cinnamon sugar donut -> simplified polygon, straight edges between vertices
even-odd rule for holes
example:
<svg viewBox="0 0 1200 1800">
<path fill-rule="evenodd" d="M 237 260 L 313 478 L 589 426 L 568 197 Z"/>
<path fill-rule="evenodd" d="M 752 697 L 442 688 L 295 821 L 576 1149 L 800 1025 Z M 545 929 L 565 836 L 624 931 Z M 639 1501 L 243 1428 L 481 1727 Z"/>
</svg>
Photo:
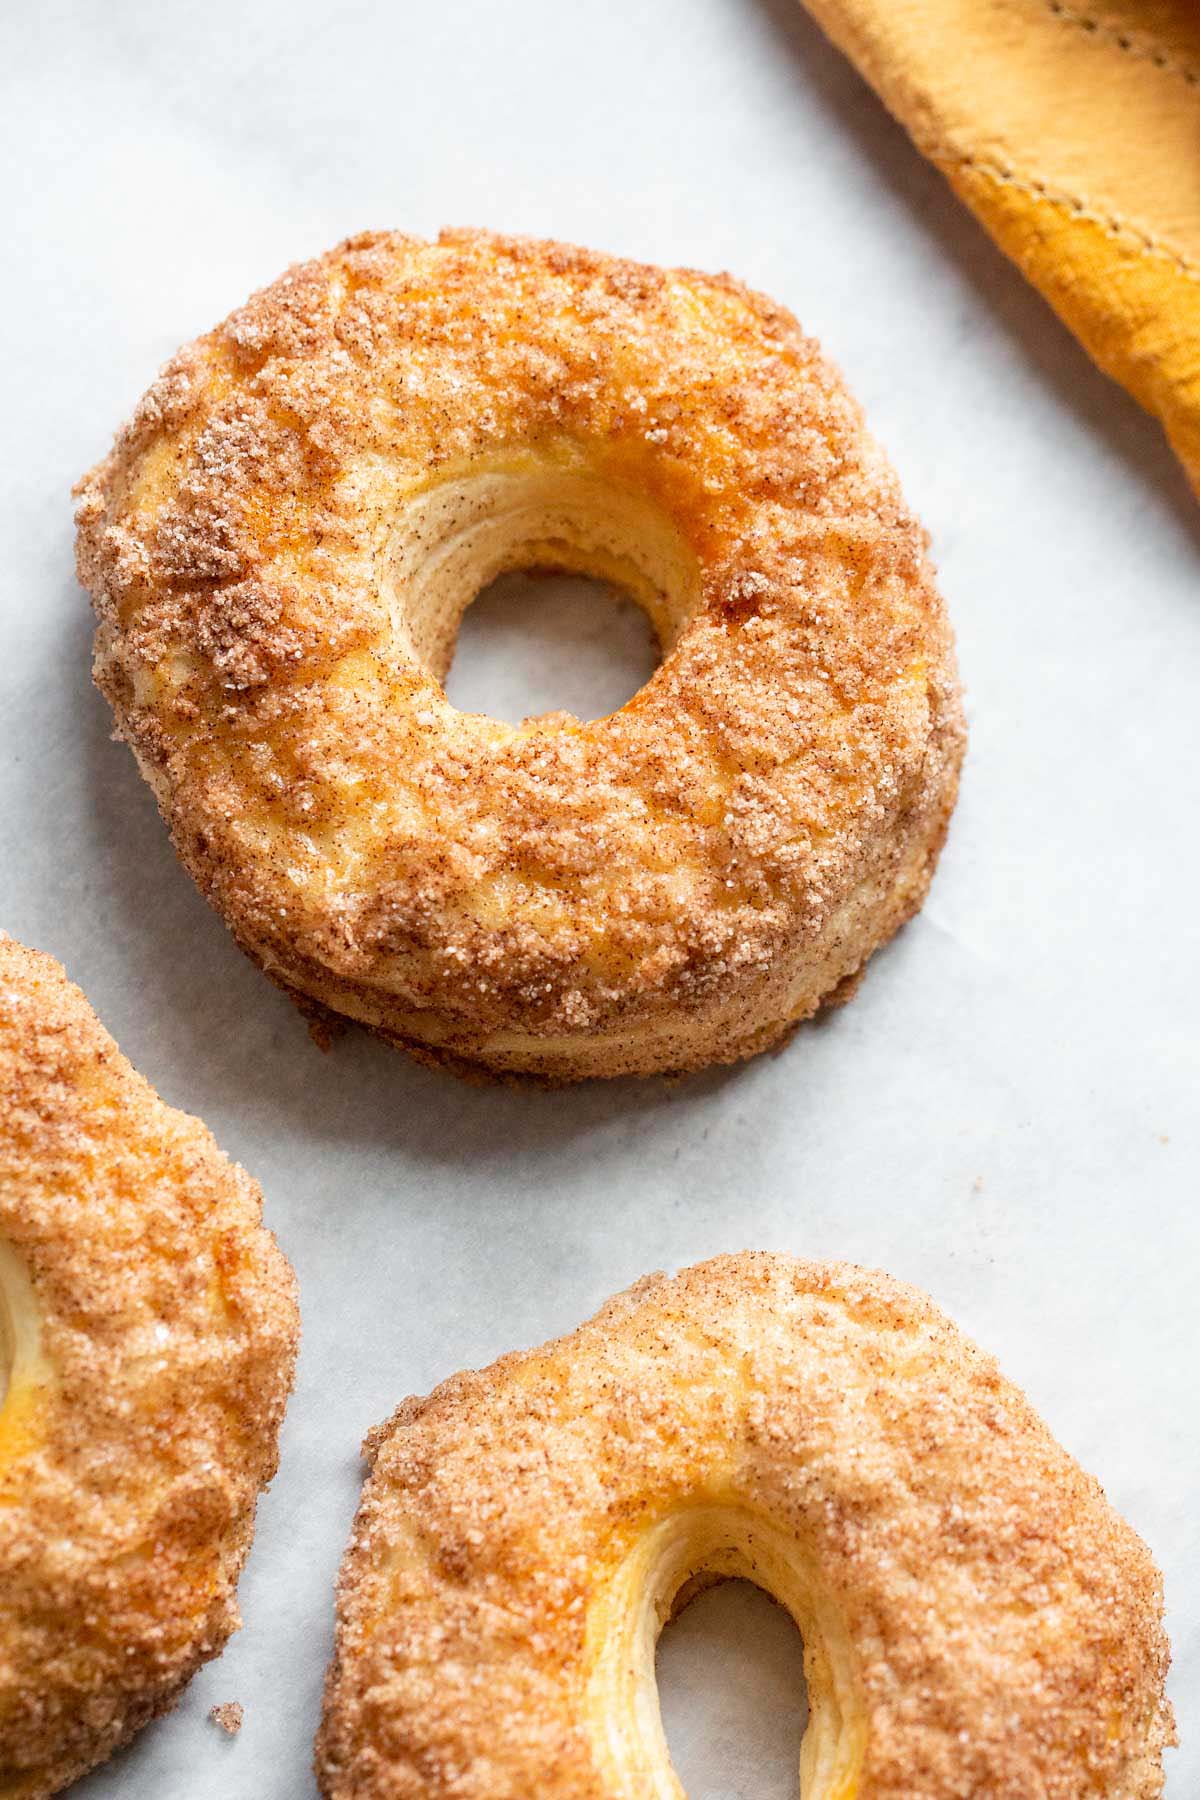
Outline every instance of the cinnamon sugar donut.
<svg viewBox="0 0 1200 1800">
<path fill-rule="evenodd" d="M 1146 1548 L 993 1364 L 914 1288 L 850 1266 L 744 1253 L 638 1283 L 569 1337 L 446 1382 L 425 1400 L 410 1400 L 367 1441 L 370 1472 L 340 1582 L 336 1642 L 316 1760 L 323 1795 L 338 1800 L 683 1800 L 663 1737 L 654 1682 L 654 1644 L 663 1621 L 705 1581 L 740 1575 L 768 1589 L 790 1610 L 804 1636 L 810 1717 L 800 1756 L 803 1800 L 1151 1800 L 1162 1792 L 1161 1748 L 1173 1741 L 1160 1580 Z"/>
<path fill-rule="evenodd" d="M 922 903 L 953 803 L 964 736 L 951 638 L 916 522 L 839 378 L 785 311 L 727 278 L 661 270 L 554 244 L 451 231 L 435 242 L 367 234 L 291 271 L 170 363 L 79 496 L 79 571 L 100 613 L 95 674 L 157 795 L 181 857 L 247 952 L 284 988 L 439 1062 L 562 1079 L 696 1067 L 753 1055 L 849 986 L 869 955 Z M 511 725 L 451 707 L 441 686 L 463 608 L 499 572 L 534 565 L 589 572 L 617 582 L 645 606 L 664 647 L 658 672 L 624 708 L 591 723 L 555 713 Z"/>
<path fill-rule="evenodd" d="M 0 1795 L 5 1800 L 42 1800 L 103 1759 L 173 1701 L 200 1664 L 216 1654 L 237 1625 L 236 1581 L 251 1540 L 257 1494 L 275 1470 L 278 1434 L 297 1349 L 294 1277 L 262 1221 L 258 1186 L 223 1156 L 202 1124 L 166 1106 L 130 1066 L 58 964 L 0 934 Z"/>
</svg>

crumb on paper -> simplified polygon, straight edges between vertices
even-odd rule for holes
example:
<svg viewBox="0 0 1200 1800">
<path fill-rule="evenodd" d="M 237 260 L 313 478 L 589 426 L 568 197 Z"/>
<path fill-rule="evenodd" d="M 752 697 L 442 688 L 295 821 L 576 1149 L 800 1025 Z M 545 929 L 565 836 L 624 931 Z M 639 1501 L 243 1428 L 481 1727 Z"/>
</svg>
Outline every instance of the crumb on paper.
<svg viewBox="0 0 1200 1800">
<path fill-rule="evenodd" d="M 972 1186 L 972 1192 L 978 1194 L 982 1192 L 984 1187 L 984 1177 L 981 1175 L 977 1175 L 974 1180 Z"/>
<path fill-rule="evenodd" d="M 228 1702 L 211 1707 L 208 1718 L 230 1736 L 236 1736 L 241 1730 L 244 1720 L 244 1708 L 240 1702 Z"/>
<path fill-rule="evenodd" d="M 324 1054 L 331 1052 L 337 1042 L 345 1035 L 347 1027 L 345 1021 L 316 1004 L 294 997 L 297 1006 L 303 1017 L 311 1042 Z"/>
</svg>

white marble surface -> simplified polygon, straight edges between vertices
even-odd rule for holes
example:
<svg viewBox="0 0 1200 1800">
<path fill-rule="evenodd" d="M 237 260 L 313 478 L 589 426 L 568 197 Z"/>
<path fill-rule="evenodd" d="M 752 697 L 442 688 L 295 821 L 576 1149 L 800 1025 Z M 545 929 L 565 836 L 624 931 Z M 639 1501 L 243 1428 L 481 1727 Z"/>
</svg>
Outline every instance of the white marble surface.
<svg viewBox="0 0 1200 1800">
<path fill-rule="evenodd" d="M 5 347 L 0 792 L 0 919 L 63 959 L 130 1056 L 169 1099 L 199 1113 L 257 1177 L 302 1284 L 306 1331 L 299 1383 L 242 1593 L 246 1627 L 171 1716 L 81 1789 L 92 1800 L 305 1800 L 335 1572 L 357 1494 L 359 1435 L 408 1391 L 569 1326 L 642 1271 L 749 1244 L 861 1259 L 919 1282 L 992 1350 L 1149 1540 L 1165 1569 L 1184 1748 L 1170 1759 L 1169 1800 L 1200 1793 L 1199 1305 L 1197 694 L 1200 689 L 1200 515 L 1152 425 L 1090 366 L 790 0 L 615 0 L 607 7 L 445 0 L 440 5 L 38 0 L 0 18 L 0 126 L 7 259 L 0 308 Z M 167 354 L 297 257 L 368 224 L 430 231 L 443 222 L 480 223 L 574 239 L 658 261 L 731 268 L 789 304 L 839 359 L 929 525 L 960 640 L 973 735 L 961 806 L 927 910 L 875 964 L 855 1004 L 742 1072 L 546 1095 L 467 1089 L 354 1035 L 322 1058 L 287 1003 L 238 955 L 176 864 L 151 802 L 88 680 L 89 614 L 72 576 L 68 491 Z M 735 1593 L 664 1656 L 667 1710 L 691 1800 L 778 1800 L 795 1789 L 788 1645 Z M 230 1697 L 247 1707 L 242 1736 L 226 1741 L 204 1715 Z M 512 666 L 492 677 L 519 704 Z"/>
</svg>

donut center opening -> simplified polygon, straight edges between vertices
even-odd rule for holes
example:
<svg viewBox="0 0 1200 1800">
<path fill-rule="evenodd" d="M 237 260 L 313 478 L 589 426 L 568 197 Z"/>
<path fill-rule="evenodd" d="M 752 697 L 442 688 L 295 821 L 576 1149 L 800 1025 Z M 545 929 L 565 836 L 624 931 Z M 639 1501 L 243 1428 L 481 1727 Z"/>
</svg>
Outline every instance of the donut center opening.
<svg viewBox="0 0 1200 1800">
<path fill-rule="evenodd" d="M 758 1800 L 798 1800 L 801 1740 L 809 1716 L 802 1639 L 791 1616 L 763 1590 L 744 1580 L 723 1580 L 684 1602 L 664 1629 L 657 1648 L 657 1682 L 664 1732 L 674 1769 L 689 1800 L 730 1800 L 733 1795 L 752 1791 Z"/>
<path fill-rule="evenodd" d="M 664 1626 L 702 1590 L 732 1578 L 762 1590 L 786 1610 L 803 1642 L 802 1665 L 793 1663 L 789 1713 L 797 1722 L 808 1708 L 798 1755 L 800 1800 L 850 1800 L 857 1788 L 866 1748 L 866 1721 L 847 1624 L 836 1598 L 823 1587 L 818 1562 L 794 1536 L 738 1503 L 688 1505 L 644 1527 L 594 1597 L 587 1618 L 588 1685 L 586 1715 L 594 1753 L 614 1792 L 634 1794 L 645 1800 L 714 1800 L 721 1787 L 685 1789 L 671 1760 L 656 1675 L 656 1646 Z M 797 1793 L 797 1789 L 760 1790 L 755 1761 L 755 1792 Z"/>
<path fill-rule="evenodd" d="M 453 705 L 523 719 L 537 712 L 562 711 L 593 719 L 617 708 L 644 684 L 701 604 L 699 562 L 666 512 L 645 494 L 621 487 L 591 470 L 578 449 L 550 446 L 472 467 L 405 496 L 395 521 L 388 556 L 387 589 L 398 644 L 440 683 L 447 679 L 464 615 L 478 597 L 485 596 L 453 678 Z M 551 572 L 551 580 L 532 580 L 528 571 Z"/>
<path fill-rule="evenodd" d="M 468 606 L 457 635 L 452 662 L 444 684 L 448 700 L 460 711 L 485 714 L 515 724 L 529 717 L 560 711 L 588 721 L 616 712 L 650 679 L 660 660 L 658 643 L 646 613 L 630 595 L 608 582 L 584 576 L 538 571 L 501 574 Z"/>
<path fill-rule="evenodd" d="M 32 1286 L 24 1262 L 12 1245 L 0 1238 L 0 1454 L 4 1450 L 49 1374 L 41 1349 L 40 1317 Z"/>
<path fill-rule="evenodd" d="M 0 1412 L 2 1412 L 10 1389 L 13 1366 L 15 1359 L 15 1335 L 8 1306 L 2 1288 L 0 1288 Z"/>
</svg>

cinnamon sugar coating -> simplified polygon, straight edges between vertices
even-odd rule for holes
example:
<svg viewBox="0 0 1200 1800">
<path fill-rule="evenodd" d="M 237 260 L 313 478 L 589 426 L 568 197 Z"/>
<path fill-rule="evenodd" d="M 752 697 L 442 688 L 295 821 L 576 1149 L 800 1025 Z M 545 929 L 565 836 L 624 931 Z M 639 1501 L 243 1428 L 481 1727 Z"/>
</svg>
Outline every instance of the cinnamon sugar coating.
<svg viewBox="0 0 1200 1800">
<path fill-rule="evenodd" d="M 448 231 L 434 243 L 369 233 L 291 271 L 170 362 L 78 497 L 78 568 L 99 613 L 95 674 L 158 797 L 180 856 L 248 953 L 284 988 L 447 1064 L 562 1078 L 697 1067 L 754 1054 L 835 994 L 923 900 L 953 804 L 964 738 L 952 642 L 919 529 L 840 379 L 787 312 L 728 278 L 642 266 L 558 244 Z M 657 673 L 623 709 L 595 722 L 554 713 L 513 726 L 451 708 L 441 686 L 462 607 L 503 569 L 541 564 L 589 570 L 624 583 L 652 616 L 666 653 Z"/>
<path fill-rule="evenodd" d="M 259 1187 L 223 1156 L 202 1123 L 166 1106 L 127 1062 L 57 963 L 0 933 L 0 1794 L 7 1800 L 43 1800 L 101 1761 L 174 1700 L 201 1663 L 217 1654 L 238 1623 L 236 1582 L 251 1541 L 257 1496 L 276 1469 L 278 1432 L 291 1383 L 298 1330 L 294 1277 L 262 1220 Z"/>
<path fill-rule="evenodd" d="M 318 1781 L 329 1800 L 680 1800 L 658 1719 L 652 1647 L 659 1625 L 707 1578 L 748 1574 L 786 1602 L 803 1630 L 811 1713 L 801 1765 L 804 1800 L 1150 1800 L 1162 1792 L 1161 1748 L 1173 1741 L 1160 1580 L 1146 1548 L 997 1368 L 920 1291 L 849 1265 L 746 1253 L 641 1282 L 568 1337 L 447 1381 L 426 1399 L 410 1399 L 367 1442 L 370 1471 L 339 1582 L 336 1645 L 317 1750 Z"/>
</svg>

